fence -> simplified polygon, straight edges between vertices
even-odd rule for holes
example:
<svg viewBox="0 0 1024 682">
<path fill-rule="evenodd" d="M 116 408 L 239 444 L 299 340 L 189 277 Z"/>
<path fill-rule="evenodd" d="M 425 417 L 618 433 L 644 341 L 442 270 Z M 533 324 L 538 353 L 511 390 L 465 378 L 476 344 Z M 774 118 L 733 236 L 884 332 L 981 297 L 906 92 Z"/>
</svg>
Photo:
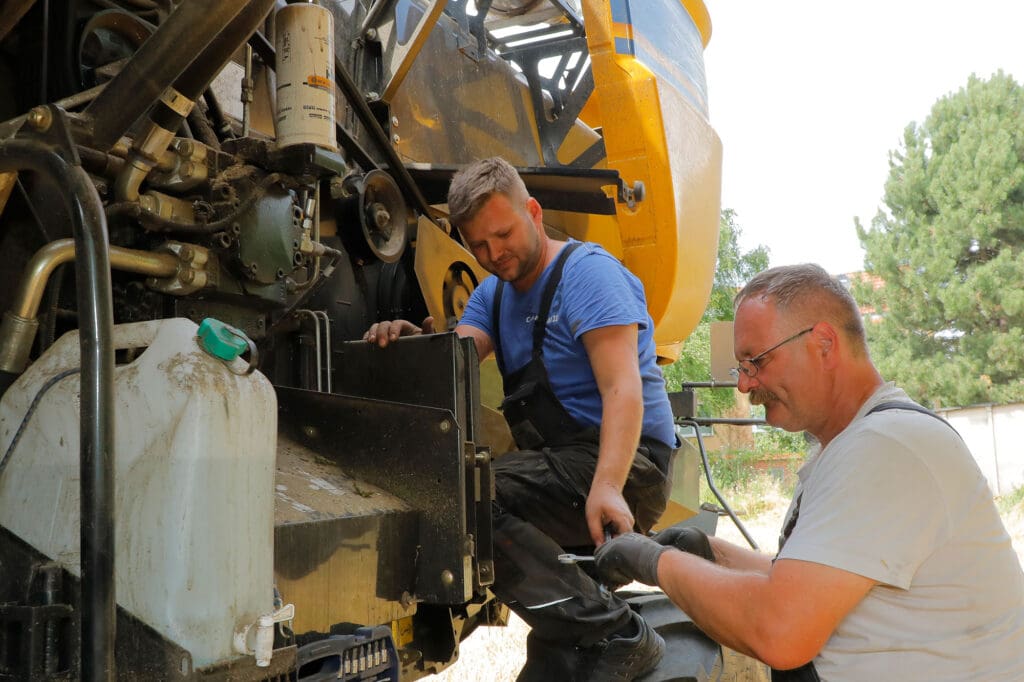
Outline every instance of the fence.
<svg viewBox="0 0 1024 682">
<path fill-rule="evenodd" d="M 1024 402 L 1004 405 L 988 405 L 940 410 L 940 414 L 952 424 L 964 439 L 987 480 L 994 495 L 1005 495 L 1024 485 Z"/>
</svg>

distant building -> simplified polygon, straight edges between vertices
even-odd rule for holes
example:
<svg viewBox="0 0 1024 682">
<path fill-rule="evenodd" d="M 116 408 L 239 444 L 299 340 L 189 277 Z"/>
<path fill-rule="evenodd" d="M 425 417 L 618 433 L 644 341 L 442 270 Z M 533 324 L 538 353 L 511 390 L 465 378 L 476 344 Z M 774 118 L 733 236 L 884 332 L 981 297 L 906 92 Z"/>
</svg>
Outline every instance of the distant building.
<svg viewBox="0 0 1024 682">
<path fill-rule="evenodd" d="M 879 276 L 863 271 L 841 274 L 836 277 L 846 288 L 852 292 L 854 283 L 866 284 L 870 284 L 871 288 L 876 291 L 884 287 L 885 281 Z M 884 313 L 879 311 L 874 307 L 866 304 L 862 304 L 858 301 L 860 310 L 865 321 L 875 324 L 881 322 Z"/>
</svg>

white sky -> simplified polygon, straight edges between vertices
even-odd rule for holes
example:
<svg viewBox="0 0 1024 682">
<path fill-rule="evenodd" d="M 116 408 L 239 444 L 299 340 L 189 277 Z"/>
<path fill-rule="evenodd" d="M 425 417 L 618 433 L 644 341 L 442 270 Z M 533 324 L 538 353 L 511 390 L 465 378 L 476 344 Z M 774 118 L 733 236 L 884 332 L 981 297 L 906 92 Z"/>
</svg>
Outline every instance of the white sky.
<svg viewBox="0 0 1024 682">
<path fill-rule="evenodd" d="M 724 150 L 722 207 L 735 209 L 742 232 L 741 249 L 748 250 L 762 243 L 770 248 L 772 266 L 815 261 L 834 274 L 863 269 L 863 254 L 853 225 L 855 215 L 867 226 L 881 205 L 888 168 L 888 152 L 897 148 L 907 123 L 924 121 L 936 99 L 964 87 L 971 72 L 988 79 L 999 67 L 1020 81 L 1024 80 L 1024 3 L 1019 0 L 863 0 L 855 3 L 826 0 L 793 0 L 785 3 L 760 0 L 705 0 L 713 22 L 712 37 L 705 54 L 711 122 L 722 140 Z"/>
</svg>

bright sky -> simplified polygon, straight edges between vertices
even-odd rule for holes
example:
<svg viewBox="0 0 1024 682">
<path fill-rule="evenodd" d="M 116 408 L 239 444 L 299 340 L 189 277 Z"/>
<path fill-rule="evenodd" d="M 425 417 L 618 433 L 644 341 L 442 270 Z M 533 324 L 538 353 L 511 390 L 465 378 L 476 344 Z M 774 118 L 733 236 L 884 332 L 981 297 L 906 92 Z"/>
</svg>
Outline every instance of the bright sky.
<svg viewBox="0 0 1024 682">
<path fill-rule="evenodd" d="M 888 170 L 888 152 L 899 146 L 904 128 L 910 121 L 923 122 L 937 99 L 966 85 L 971 72 L 988 79 L 999 67 L 1021 82 L 1024 78 L 1024 4 L 1018 0 L 866 0 L 840 3 L 829 0 L 793 0 L 784 3 L 759 0 L 704 0 L 712 17 L 712 39 L 705 52 L 711 122 L 722 140 L 724 150 L 722 207 L 735 209 L 742 232 L 741 249 L 748 250 L 762 243 L 770 248 L 772 266 L 815 261 L 834 274 L 862 270 L 863 256 L 854 227 L 855 215 L 867 226 L 880 207 Z"/>
</svg>

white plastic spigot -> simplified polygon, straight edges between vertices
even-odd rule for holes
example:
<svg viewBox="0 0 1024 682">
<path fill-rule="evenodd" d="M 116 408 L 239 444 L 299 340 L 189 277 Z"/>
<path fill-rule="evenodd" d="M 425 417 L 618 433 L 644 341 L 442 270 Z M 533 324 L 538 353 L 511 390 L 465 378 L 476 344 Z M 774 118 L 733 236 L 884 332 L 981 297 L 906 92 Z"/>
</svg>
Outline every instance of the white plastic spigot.
<svg viewBox="0 0 1024 682">
<path fill-rule="evenodd" d="M 269 667 L 273 652 L 274 628 L 277 623 L 293 620 L 295 610 L 293 604 L 288 604 L 270 614 L 263 614 L 253 623 L 248 624 L 235 632 L 234 639 L 235 650 L 242 654 L 253 654 L 257 667 Z M 250 647 L 249 642 L 250 634 L 254 632 L 254 645 Z"/>
</svg>

